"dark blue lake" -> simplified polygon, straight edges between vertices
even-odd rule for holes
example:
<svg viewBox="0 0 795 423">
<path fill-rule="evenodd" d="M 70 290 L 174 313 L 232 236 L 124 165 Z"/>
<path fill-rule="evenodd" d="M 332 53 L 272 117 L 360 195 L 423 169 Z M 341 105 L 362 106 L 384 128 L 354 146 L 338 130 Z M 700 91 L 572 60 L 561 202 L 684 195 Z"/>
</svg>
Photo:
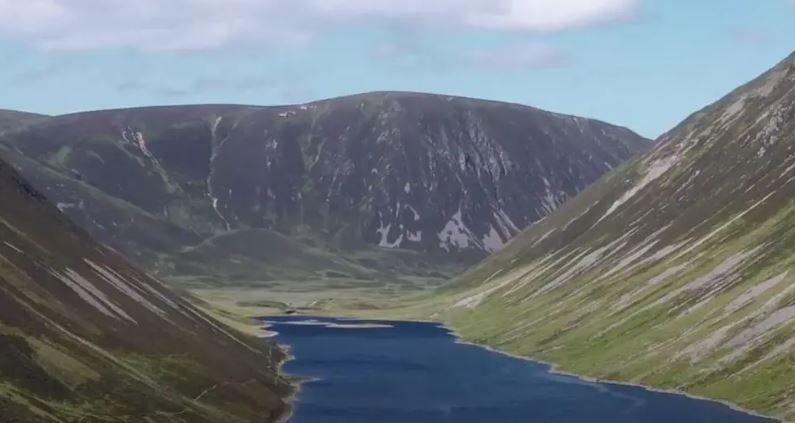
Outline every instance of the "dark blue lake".
<svg viewBox="0 0 795 423">
<path fill-rule="evenodd" d="M 300 317 L 267 318 L 279 344 L 288 345 L 294 359 L 285 364 L 284 371 L 289 374 L 314 379 L 303 384 L 295 404 L 296 408 L 290 423 L 434 423 L 438 422 L 507 423 L 557 423 L 599 422 L 688 423 L 705 422 L 728 423 L 756 423 L 773 421 L 735 411 L 719 403 L 691 399 L 684 396 L 647 391 L 641 388 L 584 381 L 574 377 L 550 373 L 547 365 L 513 358 L 470 345 L 462 344 L 444 328 L 431 323 L 363 321 Z"/>
</svg>

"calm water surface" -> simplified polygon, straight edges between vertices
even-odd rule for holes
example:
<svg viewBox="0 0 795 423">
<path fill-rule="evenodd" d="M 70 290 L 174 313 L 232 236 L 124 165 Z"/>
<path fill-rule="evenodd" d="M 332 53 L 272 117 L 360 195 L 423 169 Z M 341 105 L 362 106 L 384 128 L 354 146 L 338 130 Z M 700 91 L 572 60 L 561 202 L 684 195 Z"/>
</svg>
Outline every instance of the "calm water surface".
<svg viewBox="0 0 795 423">
<path fill-rule="evenodd" d="M 288 345 L 294 358 L 284 366 L 285 373 L 314 379 L 302 385 L 290 423 L 429 423 L 433 422 L 514 423 L 642 422 L 647 423 L 759 423 L 773 421 L 738 412 L 718 403 L 691 399 L 683 396 L 652 392 L 640 388 L 583 381 L 574 377 L 552 374 L 546 365 L 513 358 L 470 345 L 460 344 L 445 328 L 429 323 L 362 321 L 299 317 L 267 318 L 279 344 Z"/>
</svg>

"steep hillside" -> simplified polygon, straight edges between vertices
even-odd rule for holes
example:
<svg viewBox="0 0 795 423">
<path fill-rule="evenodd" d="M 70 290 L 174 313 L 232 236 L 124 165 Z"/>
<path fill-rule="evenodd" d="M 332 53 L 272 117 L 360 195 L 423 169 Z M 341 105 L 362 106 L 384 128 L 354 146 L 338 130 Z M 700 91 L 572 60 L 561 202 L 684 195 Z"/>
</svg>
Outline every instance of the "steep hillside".
<svg viewBox="0 0 795 423">
<path fill-rule="evenodd" d="M 331 272 L 370 279 L 393 259 L 381 259 L 384 250 L 397 249 L 421 252 L 406 260 L 439 263 L 444 256 L 477 257 L 500 249 L 508 239 L 604 174 L 651 144 L 628 130 L 592 120 L 550 113 L 524 106 L 460 98 L 410 93 L 372 93 L 301 105 L 278 107 L 208 106 L 163 107 L 93 112 L 56 117 L 23 131 L 5 135 L 3 143 L 10 147 L 5 153 L 35 185 L 57 202 L 62 210 L 100 240 L 167 274 L 212 274 L 227 269 L 226 277 L 252 272 L 264 278 L 312 277 Z M 280 273 L 274 263 L 262 263 L 273 254 L 253 254 L 264 251 L 300 251 L 312 264 Z M 340 257 L 334 250 L 365 251 Z"/>
<path fill-rule="evenodd" d="M 275 373 L 282 354 L 269 343 L 235 334 L 203 314 L 144 273 L 128 265 L 118 254 L 96 244 L 8 166 L 0 161 L 0 339 L 0 422 L 223 422 L 274 421 L 287 411 L 283 398 L 290 394 L 290 386 Z"/>
<path fill-rule="evenodd" d="M 586 375 L 670 388 L 732 401 L 755 410 L 795 419 L 795 176 L 795 54 L 765 74 L 694 115 L 660 138 L 655 149 L 606 177 L 518 237 L 508 247 L 462 277 L 445 291 L 446 317 L 470 339 L 506 350 L 559 363 L 563 369 Z"/>
</svg>

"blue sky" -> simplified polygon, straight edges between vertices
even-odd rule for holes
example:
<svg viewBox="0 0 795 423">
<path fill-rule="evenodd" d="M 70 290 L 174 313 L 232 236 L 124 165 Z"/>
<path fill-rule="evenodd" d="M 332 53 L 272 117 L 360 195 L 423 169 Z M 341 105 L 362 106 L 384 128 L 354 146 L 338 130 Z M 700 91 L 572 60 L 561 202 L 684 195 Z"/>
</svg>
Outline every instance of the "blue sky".
<svg viewBox="0 0 795 423">
<path fill-rule="evenodd" d="M 210 103 L 285 104 L 376 90 L 422 91 L 517 102 L 559 112 L 587 116 L 630 127 L 645 136 L 655 137 L 692 113 L 775 64 L 795 50 L 795 0 L 299 0 L 41 0 L 0 0 L 0 107 L 54 114 L 96 109 L 161 104 Z"/>
</svg>

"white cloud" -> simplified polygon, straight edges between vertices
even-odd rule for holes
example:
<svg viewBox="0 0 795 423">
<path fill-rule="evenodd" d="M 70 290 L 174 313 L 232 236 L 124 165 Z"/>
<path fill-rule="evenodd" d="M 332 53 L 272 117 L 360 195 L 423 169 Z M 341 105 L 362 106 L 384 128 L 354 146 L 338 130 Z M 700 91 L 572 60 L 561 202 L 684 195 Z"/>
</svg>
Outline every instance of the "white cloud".
<svg viewBox="0 0 795 423">
<path fill-rule="evenodd" d="M 229 48 L 256 47 L 305 43 L 324 31 L 358 23 L 375 24 L 393 23 L 447 28 L 546 32 L 625 21 L 635 16 L 641 0 L 132 0 L 0 0 L 0 38 L 19 40 L 45 49 L 66 50 L 90 50 L 119 47 L 147 51 L 209 51 Z"/>
<path fill-rule="evenodd" d="M 487 28 L 546 31 L 555 31 L 597 24 L 602 24 L 628 20 L 635 16 L 638 6 L 638 2 L 634 0 L 512 0 L 502 2 L 503 7 L 491 12 L 468 13 L 466 18 L 469 23 Z"/>
</svg>

